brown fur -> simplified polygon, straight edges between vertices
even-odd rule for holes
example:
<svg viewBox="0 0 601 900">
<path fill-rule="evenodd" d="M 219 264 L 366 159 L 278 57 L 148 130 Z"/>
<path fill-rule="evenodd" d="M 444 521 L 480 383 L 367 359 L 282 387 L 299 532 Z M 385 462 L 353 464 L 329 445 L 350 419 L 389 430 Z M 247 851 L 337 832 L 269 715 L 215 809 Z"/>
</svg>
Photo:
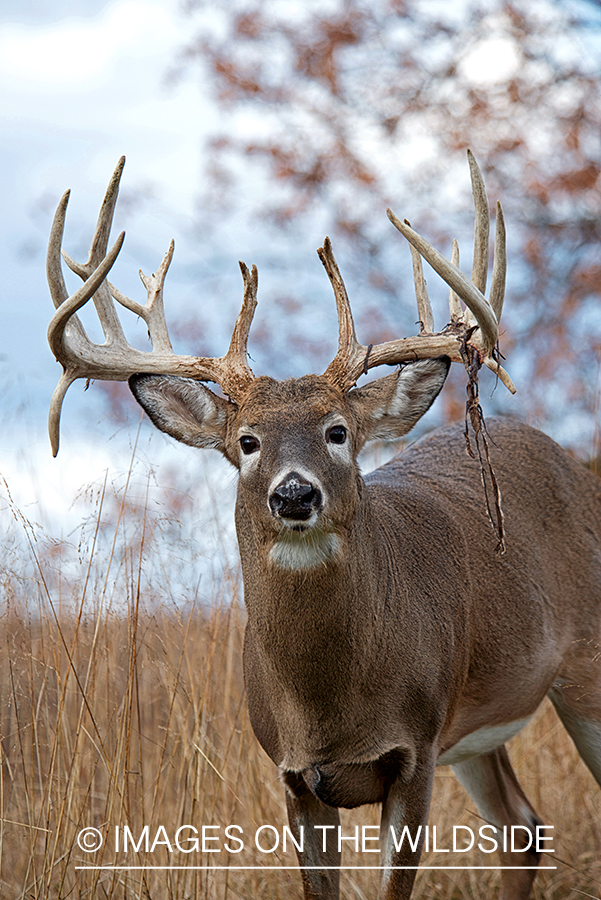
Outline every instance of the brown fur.
<svg viewBox="0 0 601 900">
<path fill-rule="evenodd" d="M 601 487 L 599 481 L 541 433 L 508 419 L 489 422 L 492 460 L 503 497 L 507 552 L 499 555 L 483 497 L 479 464 L 466 455 L 461 426 L 446 428 L 421 441 L 363 480 L 355 460 L 360 447 L 378 428 L 408 430 L 440 389 L 431 383 L 437 367 L 417 364 L 413 372 L 392 375 L 346 396 L 320 375 L 278 383 L 264 377 L 256 380 L 240 407 L 218 400 L 228 422 L 221 427 L 220 449 L 241 471 L 236 508 L 236 521 L 248 614 L 244 667 L 251 721 L 257 737 L 278 768 L 286 788 L 291 827 L 305 826 L 305 850 L 299 859 L 304 866 L 337 865 L 338 853 L 323 850 L 312 826 L 338 823 L 336 808 L 382 802 L 381 864 L 399 867 L 385 872 L 380 898 L 409 898 L 415 873 L 401 867 L 418 864 L 406 843 L 399 853 L 391 845 L 388 829 L 408 825 L 412 834 L 426 822 L 436 759 L 445 752 L 488 821 L 534 827 L 539 821 L 514 776 L 501 739 L 466 759 L 451 756 L 461 741 L 488 738 L 480 729 L 505 728 L 530 716 L 548 691 L 593 774 L 601 782 L 601 743 L 597 753 L 595 735 L 601 736 Z M 271 512 L 267 497 L 279 475 L 302 467 L 319 482 L 325 499 L 320 521 L 323 533 L 336 534 L 336 553 L 325 563 L 286 569 L 274 563 L 272 549 L 282 538 L 283 523 Z M 339 876 L 333 871 L 305 869 L 303 875 L 305 898 L 337 898 Z M 527 898 L 535 872 L 524 869 L 504 874 L 505 897 Z M 328 444 L 328 421 L 347 423 L 349 450 Z M 135 392 L 155 420 L 151 379 L 143 375 Z M 245 458 L 237 441 L 249 428 L 262 448 Z M 506 854 L 503 865 L 536 865 L 537 857 Z"/>
</svg>

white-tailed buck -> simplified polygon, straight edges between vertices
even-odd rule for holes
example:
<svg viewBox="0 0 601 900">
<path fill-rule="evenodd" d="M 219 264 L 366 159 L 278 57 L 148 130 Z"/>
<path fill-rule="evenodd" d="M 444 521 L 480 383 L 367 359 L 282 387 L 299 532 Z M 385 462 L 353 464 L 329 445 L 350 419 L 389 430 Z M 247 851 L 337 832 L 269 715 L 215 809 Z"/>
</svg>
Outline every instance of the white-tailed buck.
<svg viewBox="0 0 601 900">
<path fill-rule="evenodd" d="M 504 744 L 524 726 L 547 694 L 595 779 L 601 784 L 601 491 L 600 482 L 542 433 L 507 418 L 488 423 L 491 469 L 466 452 L 462 425 L 440 429 L 364 479 L 356 457 L 368 439 L 404 436 L 430 406 L 442 387 L 452 360 L 488 364 L 511 390 L 511 380 L 498 364 L 495 350 L 506 276 L 503 218 L 498 206 L 492 287 L 486 300 L 489 214 L 481 173 L 469 155 L 476 210 L 475 254 L 471 281 L 459 270 L 456 250 L 450 263 L 390 212 L 391 221 L 412 244 L 421 333 L 372 347 L 357 342 L 347 294 L 327 239 L 319 253 L 334 288 L 339 320 L 339 348 L 324 374 L 280 381 L 252 375 L 245 348 L 256 303 L 257 273 L 242 265 L 244 300 L 227 353 L 221 358 L 176 357 L 168 339 L 161 293 L 173 246 L 154 276 L 141 276 L 149 296 L 145 306 L 126 298 L 106 280 L 124 236 L 106 253 L 123 161 L 118 166 L 104 200 L 88 261 L 81 265 L 64 256 L 84 284 L 69 298 L 61 272 L 60 249 L 68 194 L 57 211 L 49 246 L 48 277 L 56 311 L 49 330 L 50 346 L 65 370 L 51 404 L 50 433 L 56 454 L 61 402 L 75 378 L 125 380 L 158 429 L 193 447 L 218 449 L 239 472 L 236 521 L 248 618 L 244 655 L 244 671 L 252 729 L 281 774 L 293 832 L 304 828 L 304 850 L 299 854 L 305 898 L 337 898 L 340 857 L 336 839 L 323 843 L 324 827 L 339 824 L 338 809 L 382 803 L 379 863 L 383 868 L 379 898 L 409 898 L 422 846 L 415 853 L 406 839 L 397 849 L 403 827 L 424 838 L 435 766 L 451 765 L 487 824 L 535 828 L 539 820 L 514 775 Z M 540 854 L 532 849 L 502 852 L 504 898 L 527 898 Z M 436 334 L 421 268 L 420 253 L 450 286 L 450 324 Z M 145 319 L 154 350 L 142 353 L 127 344 L 113 300 Z M 107 339 L 101 346 L 90 341 L 75 313 L 92 297 Z M 394 373 L 356 388 L 360 374 L 382 364 L 402 364 Z M 483 483 L 497 500 L 497 538 L 492 531 Z M 217 382 L 228 399 L 212 394 L 201 382 Z"/>
</svg>

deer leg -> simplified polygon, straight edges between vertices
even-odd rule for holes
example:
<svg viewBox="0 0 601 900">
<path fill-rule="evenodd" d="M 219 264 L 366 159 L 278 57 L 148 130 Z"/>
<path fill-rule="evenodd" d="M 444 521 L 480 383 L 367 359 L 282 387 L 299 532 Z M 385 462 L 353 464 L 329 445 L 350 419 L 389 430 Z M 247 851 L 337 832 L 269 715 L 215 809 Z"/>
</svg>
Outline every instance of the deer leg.
<svg viewBox="0 0 601 900">
<path fill-rule="evenodd" d="M 549 697 L 582 758 L 599 785 L 601 786 L 601 657 L 596 644 L 594 660 L 586 660 L 586 665 L 578 665 L 569 677 L 558 678 L 549 693 Z"/>
<path fill-rule="evenodd" d="M 528 829 L 532 838 L 531 843 L 525 833 L 518 830 L 513 832 L 515 851 L 511 850 L 512 831 L 509 831 L 508 850 L 500 850 L 502 865 L 520 868 L 502 870 L 502 900 L 527 900 L 530 893 L 540 859 L 540 853 L 536 851 L 536 826 L 542 824 L 523 791 L 513 770 L 505 746 L 493 751 L 452 766 L 454 773 L 476 805 L 479 813 L 487 822 L 499 828 L 515 826 Z M 522 833 L 524 838 L 524 847 L 530 842 L 529 849 L 519 849 Z M 499 846 L 503 848 L 503 841 L 498 837 Z"/>
<path fill-rule="evenodd" d="M 410 781 L 406 783 L 400 775 L 392 784 L 383 805 L 380 829 L 381 865 L 392 867 L 383 872 L 377 900 L 409 900 L 421 854 L 427 826 L 432 790 L 434 768 L 432 764 L 417 765 Z"/>
<path fill-rule="evenodd" d="M 338 828 L 340 821 L 338 809 L 326 805 L 310 792 L 300 777 L 292 785 L 290 775 L 286 780 L 287 785 L 286 798 L 290 828 L 296 839 L 303 847 L 303 851 L 296 850 L 300 867 L 318 867 L 301 869 L 304 896 L 304 900 L 338 900 L 339 895 L 340 861 L 341 855 L 338 851 Z"/>
</svg>

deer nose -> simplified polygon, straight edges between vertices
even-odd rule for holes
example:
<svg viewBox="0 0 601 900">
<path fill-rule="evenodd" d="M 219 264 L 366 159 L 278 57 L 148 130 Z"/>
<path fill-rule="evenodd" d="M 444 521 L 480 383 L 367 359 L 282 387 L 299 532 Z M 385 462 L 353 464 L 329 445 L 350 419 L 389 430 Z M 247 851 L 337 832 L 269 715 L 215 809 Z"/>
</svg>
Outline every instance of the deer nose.
<svg viewBox="0 0 601 900">
<path fill-rule="evenodd" d="M 269 498 L 269 505 L 273 515 L 281 518 L 305 521 L 310 518 L 313 512 L 321 507 L 322 503 L 321 491 L 296 472 L 291 472 L 275 487 Z"/>
</svg>

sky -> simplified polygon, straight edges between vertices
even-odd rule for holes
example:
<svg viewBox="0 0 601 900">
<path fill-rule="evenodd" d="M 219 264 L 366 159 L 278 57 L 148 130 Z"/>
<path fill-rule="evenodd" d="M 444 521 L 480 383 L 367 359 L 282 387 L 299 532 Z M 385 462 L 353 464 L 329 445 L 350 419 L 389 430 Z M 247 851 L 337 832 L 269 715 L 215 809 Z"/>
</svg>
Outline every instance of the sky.
<svg viewBox="0 0 601 900">
<path fill-rule="evenodd" d="M 167 75 L 188 35 L 189 23 L 173 0 L 87 0 L 54 2 L 10 0 L 0 5 L 0 162 L 3 174 L 0 225 L 2 336 L 0 354 L 2 430 L 0 436 L 0 470 L 19 505 L 48 527 L 59 517 L 66 528 L 81 515 L 77 505 L 67 513 L 81 485 L 101 478 L 107 467 L 128 465 L 131 430 L 107 425 L 105 405 L 93 389 L 84 395 L 82 381 L 72 387 L 63 412 L 63 447 L 56 460 L 51 457 L 46 428 L 48 404 L 61 370 L 48 349 L 46 331 L 53 309 L 45 279 L 45 247 L 54 208 L 65 188 L 72 190 L 64 247 L 76 258 L 85 258 L 96 216 L 109 176 L 122 153 L 127 156 L 124 196 L 136 201 L 124 214 L 132 231 L 122 255 L 120 287 L 142 299 L 135 274 L 141 264 L 148 273 L 158 265 L 171 237 L 177 235 L 179 260 L 183 263 L 194 254 L 190 232 L 199 177 L 201 139 L 215 116 L 208 102 L 204 109 L 198 79 L 169 88 Z M 171 452 L 165 439 L 154 440 L 153 460 Z M 144 218 L 144 239 L 132 227 Z M 177 286 L 177 265 L 171 277 Z"/>
<path fill-rule="evenodd" d="M 5 0 L 0 6 L 0 163 L 2 167 L 0 231 L 2 332 L 0 351 L 0 472 L 19 507 L 51 533 L 69 534 L 82 517 L 82 486 L 101 483 L 107 470 L 125 477 L 141 415 L 133 405 L 129 423 L 113 420 L 97 386 L 85 392 L 81 380 L 71 387 L 63 408 L 61 450 L 56 460 L 51 457 L 46 425 L 49 402 L 61 370 L 47 346 L 46 331 L 53 309 L 45 279 L 45 248 L 54 209 L 64 189 L 72 189 L 64 246 L 76 259 L 85 259 L 98 209 L 111 172 L 123 153 L 127 160 L 114 232 L 126 227 L 127 239 L 112 278 L 126 294 L 144 300 L 136 274 L 140 266 L 148 273 L 155 270 L 172 237 L 176 237 L 176 253 L 168 278 L 168 308 L 173 310 L 198 303 L 195 275 L 203 269 L 224 267 L 231 274 L 235 303 L 241 297 L 237 259 L 255 262 L 254 235 L 233 234 L 218 259 L 209 259 L 216 246 L 203 247 L 198 235 L 198 211 L 195 205 L 202 179 L 202 144 L 220 121 L 197 66 L 193 75 L 175 82 L 168 76 L 190 36 L 191 23 L 178 0 Z M 212 454 L 190 454 L 148 427 L 139 434 L 139 456 L 147 468 L 176 467 L 192 482 L 200 466 L 208 467 L 233 490 L 235 475 Z M 465 63 L 474 79 L 492 76 L 496 65 L 508 67 L 514 63 L 506 45 L 490 42 Z M 201 319 L 220 319 L 220 303 L 204 303 Z M 315 265 L 315 279 L 324 279 L 319 266 Z"/>
<path fill-rule="evenodd" d="M 3 327 L 0 354 L 0 413 L 4 426 L 0 433 L 0 471 L 17 506 L 48 532 L 68 536 L 82 518 L 86 484 L 100 485 L 106 472 L 126 473 L 141 416 L 133 403 L 130 422 L 114 422 L 97 385 L 84 392 L 84 381 L 76 381 L 65 399 L 61 423 L 61 451 L 52 459 L 47 433 L 48 405 L 61 370 L 47 346 L 46 331 L 53 309 L 45 279 L 45 252 L 53 212 L 64 190 L 72 189 L 63 246 L 76 260 L 85 260 L 99 206 L 113 168 L 123 153 L 127 158 L 113 232 L 126 228 L 126 242 L 110 279 L 138 301 L 146 298 L 136 275 L 140 266 L 148 274 L 156 269 L 172 237 L 176 238 L 176 251 L 165 291 L 168 313 L 199 302 L 196 276 L 221 267 L 232 275 L 227 302 L 239 303 L 241 295 L 238 259 L 261 263 L 254 248 L 260 237 L 243 233 L 231 234 L 215 260 L 215 242 L 204 247 L 198 236 L 198 211 L 195 206 L 201 183 L 203 140 L 219 123 L 197 67 L 194 76 L 175 82 L 169 77 L 192 28 L 178 0 L 29 0 L 5 0 L 0 6 L 0 163 L 4 176 L 1 188 L 0 245 L 3 276 L 0 291 Z M 139 435 L 141 467 L 176 466 L 191 482 L 198 467 L 208 466 L 232 488 L 235 477 L 216 454 L 191 454 L 148 427 Z M 314 276 L 323 290 L 323 273 L 315 255 L 316 242 L 308 244 L 307 253 L 314 262 Z M 221 302 L 205 302 L 200 319 L 219 318 Z M 335 335 L 335 310 L 331 303 L 332 339 Z M 94 338 L 94 321 L 82 316 Z M 67 285 L 75 290 L 79 280 L 67 277 Z"/>
<path fill-rule="evenodd" d="M 140 267 L 148 274 L 156 269 L 173 236 L 177 246 L 164 294 L 168 319 L 187 309 L 202 323 L 211 322 L 213 332 L 224 329 L 219 341 L 227 341 L 242 295 L 238 259 L 261 265 L 261 235 L 236 227 L 236 216 L 229 218 L 227 239 L 201 242 L 196 204 L 201 185 L 203 141 L 220 123 L 199 72 L 175 83 L 170 74 L 190 36 L 191 23 L 178 0 L 5 0 L 0 6 L 0 164 L 4 176 L 0 189 L 1 312 L 0 388 L 0 536 L 12 508 L 18 508 L 40 538 L 75 543 L 106 478 L 116 493 L 125 485 L 135 445 L 135 468 L 128 489 L 143 497 L 149 483 L 156 515 L 173 505 L 172 491 L 188 490 L 195 500 L 187 521 L 193 522 L 193 540 L 208 559 L 234 546 L 233 513 L 236 472 L 215 453 L 194 453 L 149 427 L 139 429 L 142 413 L 133 401 L 128 422 L 114 419 L 97 384 L 85 391 L 83 379 L 72 385 L 63 404 L 60 452 L 52 458 L 47 431 L 48 407 L 62 369 L 49 350 L 46 333 L 53 309 L 45 277 L 45 253 L 53 213 L 64 190 L 71 189 L 63 246 L 75 260 L 85 261 L 101 200 L 114 167 L 123 153 L 127 159 L 112 236 L 125 227 L 127 238 L 110 278 L 123 292 L 144 303 L 145 294 L 137 276 Z M 330 294 L 311 237 L 308 247 L 316 282 Z M 98 326 L 85 310 L 81 317 L 92 338 L 99 339 Z M 75 290 L 80 281 L 65 270 L 67 286 Z M 270 260 L 279 253 L 272 233 L 268 250 Z M 332 341 L 335 345 L 335 306 L 331 302 Z M 144 328 L 132 335 L 144 348 Z M 205 289 L 213 277 L 218 286 L 212 294 Z M 393 453 L 383 450 L 377 461 L 384 462 Z M 266 315 L 263 291 L 261 313 Z"/>
</svg>

